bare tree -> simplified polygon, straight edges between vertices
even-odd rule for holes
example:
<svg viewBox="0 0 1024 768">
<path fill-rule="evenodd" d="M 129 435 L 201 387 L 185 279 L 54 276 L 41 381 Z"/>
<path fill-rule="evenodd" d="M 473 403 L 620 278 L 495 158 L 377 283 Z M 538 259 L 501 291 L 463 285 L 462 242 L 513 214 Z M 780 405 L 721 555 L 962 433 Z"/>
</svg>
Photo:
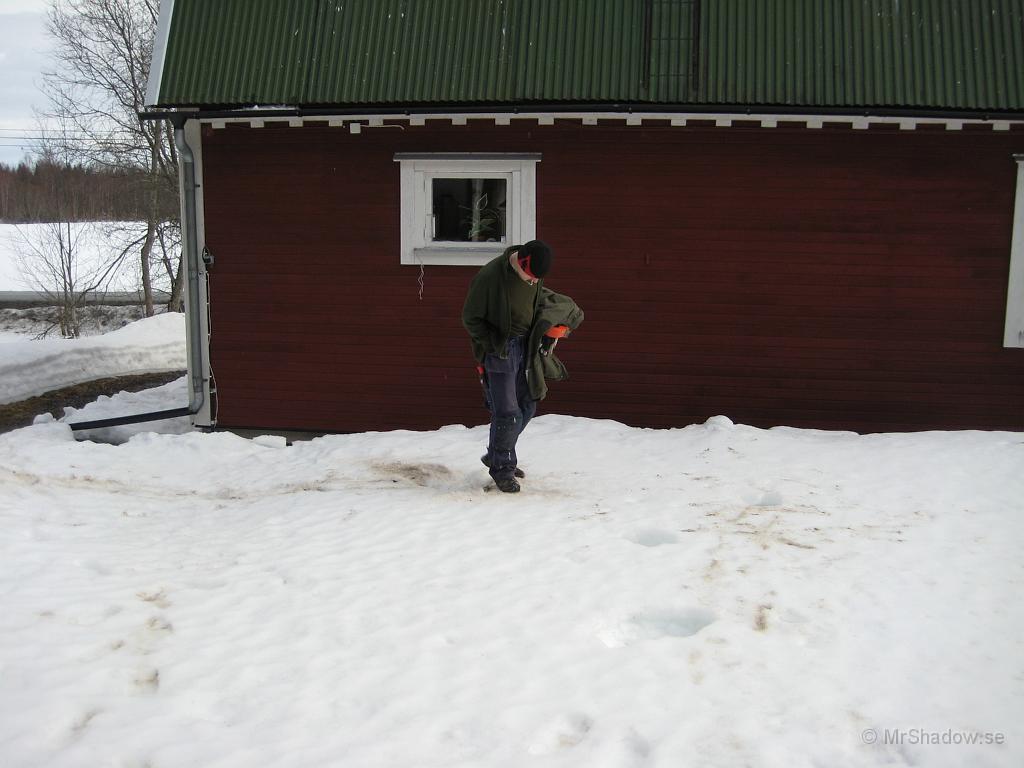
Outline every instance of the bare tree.
<svg viewBox="0 0 1024 768">
<path fill-rule="evenodd" d="M 136 245 L 146 316 L 154 314 L 153 261 L 158 250 L 160 263 L 180 261 L 180 254 L 171 257 L 163 247 L 181 237 L 172 234 L 181 227 L 175 219 L 168 221 L 165 201 L 177 192 L 177 160 L 171 125 L 165 121 L 140 122 L 136 114 L 143 108 L 159 9 L 158 0 L 55 0 L 48 17 L 48 30 L 55 42 L 56 69 L 43 75 L 43 89 L 50 103 L 42 117 L 72 126 L 74 130 L 60 151 L 77 162 L 114 168 L 140 170 L 146 202 L 145 220 L 139 224 L 137 237 L 127 239 Z M 172 263 L 169 308 L 179 310 L 183 299 L 179 265 Z"/>
<path fill-rule="evenodd" d="M 17 227 L 18 237 L 14 243 L 15 261 L 26 285 L 43 295 L 57 310 L 56 325 L 64 338 L 78 338 L 81 333 L 80 313 L 90 296 L 105 290 L 120 270 L 128 251 L 124 249 L 114 258 L 98 259 L 92 254 L 83 259 L 82 244 L 95 225 L 80 222 L 84 190 L 78 185 L 65 185 L 63 177 L 56 173 L 48 173 L 30 203 L 37 208 L 29 220 L 46 222 Z M 42 140 L 40 163 L 51 169 L 67 168 L 68 163 L 67 151 L 63 147 L 71 142 L 66 121 L 62 121 L 57 129 L 47 128 Z M 44 337 L 52 330 L 52 326 L 41 333 Z"/>
<path fill-rule="evenodd" d="M 97 261 L 83 255 L 83 241 L 90 239 L 91 223 L 59 221 L 39 224 L 21 225 L 17 228 L 19 239 L 15 244 L 15 261 L 25 283 L 44 296 L 57 312 L 56 326 L 64 338 L 78 338 L 81 334 L 81 311 L 93 295 L 104 290 L 122 265 L 116 260 Z M 47 335 L 52 327 L 42 332 L 42 336 Z"/>
<path fill-rule="evenodd" d="M 80 336 L 81 328 L 78 316 L 79 274 L 78 275 L 80 225 L 69 222 L 52 222 L 44 224 L 29 225 L 18 227 L 20 242 L 16 244 L 15 260 L 24 280 L 46 298 L 57 310 L 57 320 L 61 335 L 66 338 L 76 338 Z M 42 336 L 47 335 L 52 327 L 43 331 Z"/>
</svg>

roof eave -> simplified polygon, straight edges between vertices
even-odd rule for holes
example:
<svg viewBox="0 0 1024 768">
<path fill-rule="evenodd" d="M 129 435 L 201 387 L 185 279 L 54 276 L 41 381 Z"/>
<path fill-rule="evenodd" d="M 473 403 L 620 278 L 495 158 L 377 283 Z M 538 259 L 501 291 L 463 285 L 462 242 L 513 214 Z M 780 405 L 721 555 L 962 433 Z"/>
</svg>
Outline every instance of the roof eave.
<svg viewBox="0 0 1024 768">
<path fill-rule="evenodd" d="M 158 102 L 160 92 L 173 12 L 174 0 L 160 0 L 159 13 L 144 104 L 149 108 Z"/>
<path fill-rule="evenodd" d="M 838 118 L 866 118 L 877 117 L 1024 121 L 1024 110 L 972 109 L 945 107 L 904 107 L 859 105 L 824 106 L 762 104 L 717 104 L 618 102 L 523 102 L 516 103 L 478 103 L 301 105 L 213 104 L 174 104 L 156 105 L 138 114 L 141 120 L 174 119 L 226 119 L 242 117 L 261 118 L 289 118 L 340 117 L 370 114 L 384 116 L 503 114 L 514 115 L 526 113 L 621 114 L 696 114 L 748 116 L 768 114 L 798 118 L 809 116 L 834 116 Z"/>
</svg>

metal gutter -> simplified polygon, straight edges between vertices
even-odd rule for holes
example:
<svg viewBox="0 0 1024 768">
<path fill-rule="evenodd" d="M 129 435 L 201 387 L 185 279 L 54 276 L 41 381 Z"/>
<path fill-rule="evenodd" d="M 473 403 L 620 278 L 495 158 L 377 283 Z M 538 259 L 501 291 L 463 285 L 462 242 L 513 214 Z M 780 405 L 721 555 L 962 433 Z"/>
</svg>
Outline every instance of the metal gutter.
<svg viewBox="0 0 1024 768">
<path fill-rule="evenodd" d="M 83 422 L 71 423 L 69 425 L 73 431 L 80 431 L 104 428 L 134 423 L 140 423 L 190 415 L 193 413 L 188 406 L 176 409 L 165 410 L 141 414 Z"/>
<path fill-rule="evenodd" d="M 362 105 L 348 107 L 280 106 L 265 107 L 257 105 L 233 107 L 204 106 L 181 108 L 158 108 L 138 113 L 141 120 L 264 118 L 298 118 L 365 116 L 370 114 L 385 117 L 430 116 L 442 118 L 448 115 L 500 114 L 517 115 L 538 113 L 645 114 L 729 115 L 740 119 L 760 115 L 804 117 L 878 117 L 965 120 L 1024 120 L 1024 111 L 938 110 L 879 108 L 816 108 L 761 105 L 754 107 L 742 105 L 721 105 L 608 103 L 604 104 L 527 104 L 398 106 Z"/>
<path fill-rule="evenodd" d="M 195 157 L 185 137 L 185 124 L 187 117 L 178 113 L 172 120 L 175 144 L 178 149 L 182 188 L 182 245 L 187 267 L 187 320 L 189 327 L 190 395 L 189 412 L 195 415 L 202 407 L 205 400 L 203 381 L 203 358 L 200 343 L 202 332 L 200 313 L 199 258 L 196 189 Z"/>
</svg>

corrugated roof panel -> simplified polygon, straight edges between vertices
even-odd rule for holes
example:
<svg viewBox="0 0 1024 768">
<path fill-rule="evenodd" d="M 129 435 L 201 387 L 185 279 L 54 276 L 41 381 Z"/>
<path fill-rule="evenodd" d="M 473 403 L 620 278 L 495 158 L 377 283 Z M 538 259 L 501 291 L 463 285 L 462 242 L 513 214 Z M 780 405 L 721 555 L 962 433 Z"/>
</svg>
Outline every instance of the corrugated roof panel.
<svg viewBox="0 0 1024 768">
<path fill-rule="evenodd" d="M 1021 55 L 1024 44 L 1024 3 L 1017 0 L 840 0 L 706 0 L 702 5 L 702 73 L 707 103 L 815 106 L 951 107 L 969 109 L 1019 109 L 1024 107 L 1024 78 Z"/>
<path fill-rule="evenodd" d="M 651 0 L 649 86 L 646 96 L 647 100 L 665 103 L 675 103 L 691 101 L 695 98 L 696 76 L 694 53 L 694 41 L 697 34 L 696 21 L 696 3 L 673 0 Z M 642 50 L 637 59 L 643 62 Z"/>
<path fill-rule="evenodd" d="M 324 18 L 324 42 L 305 103 L 364 103 L 520 101 L 559 100 L 572 93 L 576 100 L 638 98 L 641 68 L 639 22 L 643 2 L 614 0 L 347 0 L 331 3 Z"/>
<path fill-rule="evenodd" d="M 217 0 L 175 0 L 159 99 L 161 105 L 364 105 L 490 103 L 622 103 L 818 107 L 871 107 L 1000 110 L 1024 110 L 1024 0 Z"/>
<path fill-rule="evenodd" d="M 165 103 L 195 103 L 208 100 L 217 103 L 295 103 L 301 101 L 305 93 L 310 57 L 315 48 L 318 0 L 294 0 L 290 2 L 275 0 L 219 0 L 215 3 L 176 0 L 165 61 L 165 72 L 161 88 L 161 101 Z"/>
</svg>

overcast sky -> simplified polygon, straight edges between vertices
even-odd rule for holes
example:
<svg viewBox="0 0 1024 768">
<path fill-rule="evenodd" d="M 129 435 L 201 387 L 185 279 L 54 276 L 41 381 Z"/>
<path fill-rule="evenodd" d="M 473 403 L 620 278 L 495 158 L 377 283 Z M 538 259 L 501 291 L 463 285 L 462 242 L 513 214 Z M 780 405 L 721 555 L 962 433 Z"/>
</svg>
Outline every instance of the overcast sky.
<svg viewBox="0 0 1024 768">
<path fill-rule="evenodd" d="M 50 46 L 45 30 L 45 12 L 50 4 L 45 0 L 0 0 L 0 162 L 15 164 L 26 154 L 26 148 L 14 145 L 26 143 L 21 137 L 32 135 L 35 128 L 33 106 L 42 106 L 43 102 L 38 88 L 41 72 L 49 66 L 47 52 Z"/>
</svg>

